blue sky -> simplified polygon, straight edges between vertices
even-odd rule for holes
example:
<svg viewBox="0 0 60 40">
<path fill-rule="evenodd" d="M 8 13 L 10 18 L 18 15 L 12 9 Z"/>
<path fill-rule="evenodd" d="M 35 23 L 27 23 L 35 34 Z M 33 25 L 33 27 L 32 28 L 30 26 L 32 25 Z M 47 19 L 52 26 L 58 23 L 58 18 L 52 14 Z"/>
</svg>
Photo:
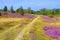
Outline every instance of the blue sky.
<svg viewBox="0 0 60 40">
<path fill-rule="evenodd" d="M 0 9 L 4 9 L 2 8 L 6 5 L 8 8 L 9 10 L 11 6 L 13 6 L 15 10 L 21 6 L 25 9 L 28 7 L 30 7 L 34 10 L 39 10 L 41 8 L 45 8 L 49 9 L 56 8 L 60 8 L 60 0 L 0 0 Z"/>
</svg>

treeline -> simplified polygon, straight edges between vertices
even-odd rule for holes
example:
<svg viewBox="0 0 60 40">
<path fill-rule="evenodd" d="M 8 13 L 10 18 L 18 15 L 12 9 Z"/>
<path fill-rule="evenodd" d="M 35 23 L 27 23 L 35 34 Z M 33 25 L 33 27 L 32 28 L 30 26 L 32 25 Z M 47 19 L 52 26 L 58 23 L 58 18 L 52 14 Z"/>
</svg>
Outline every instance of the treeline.
<svg viewBox="0 0 60 40">
<path fill-rule="evenodd" d="M 46 15 L 50 17 L 53 17 L 55 15 L 60 15 L 60 9 L 51 9 L 41 8 L 40 10 L 36 11 L 32 10 L 29 6 L 27 9 L 23 9 L 23 7 L 22 6 L 16 10 L 13 9 L 13 7 L 12 5 L 9 11 L 6 5 L 3 9 L 0 9 L 0 12 L 7 12 L 18 13 L 22 15 L 27 14 L 35 14 Z"/>
</svg>

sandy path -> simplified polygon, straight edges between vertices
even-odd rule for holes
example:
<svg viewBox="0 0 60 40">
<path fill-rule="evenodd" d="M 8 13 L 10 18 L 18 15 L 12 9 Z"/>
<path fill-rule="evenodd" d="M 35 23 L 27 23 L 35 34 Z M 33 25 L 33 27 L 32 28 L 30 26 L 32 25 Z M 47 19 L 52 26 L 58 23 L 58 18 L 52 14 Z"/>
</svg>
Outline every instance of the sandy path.
<svg viewBox="0 0 60 40">
<path fill-rule="evenodd" d="M 23 28 L 20 32 L 15 38 L 14 40 L 21 40 L 21 39 L 26 31 L 27 30 L 29 30 L 35 21 L 38 21 L 36 20 L 40 17 L 38 16 L 33 20 L 32 21 L 32 22 L 27 25 L 25 25 L 27 26 Z"/>
</svg>

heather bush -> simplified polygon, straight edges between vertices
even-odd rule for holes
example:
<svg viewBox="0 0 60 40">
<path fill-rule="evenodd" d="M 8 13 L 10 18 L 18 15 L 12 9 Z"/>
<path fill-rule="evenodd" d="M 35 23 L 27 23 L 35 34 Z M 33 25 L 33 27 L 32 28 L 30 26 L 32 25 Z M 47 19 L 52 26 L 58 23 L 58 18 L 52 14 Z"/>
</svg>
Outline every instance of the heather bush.
<svg viewBox="0 0 60 40">
<path fill-rule="evenodd" d="M 59 39 L 60 33 L 60 27 L 58 26 L 49 26 L 51 27 L 47 26 L 43 26 L 45 27 L 43 29 L 46 31 L 44 33 L 52 38 L 56 38 Z"/>
</svg>

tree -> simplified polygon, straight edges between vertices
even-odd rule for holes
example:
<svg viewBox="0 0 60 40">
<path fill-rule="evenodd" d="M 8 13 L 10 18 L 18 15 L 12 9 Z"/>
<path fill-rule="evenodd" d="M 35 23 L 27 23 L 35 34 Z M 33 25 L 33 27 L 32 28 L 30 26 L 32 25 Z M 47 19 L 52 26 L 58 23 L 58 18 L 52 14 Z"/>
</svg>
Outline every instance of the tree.
<svg viewBox="0 0 60 40">
<path fill-rule="evenodd" d="M 7 12 L 7 6 L 5 6 L 3 10 L 5 12 Z"/>
<path fill-rule="evenodd" d="M 22 15 L 24 15 L 24 9 L 21 7 L 20 7 L 18 12 Z"/>
<path fill-rule="evenodd" d="M 42 8 L 41 10 L 40 8 L 40 14 L 45 15 L 47 15 L 47 11 L 46 8 Z"/>
<path fill-rule="evenodd" d="M 56 15 L 56 9 L 52 9 L 52 15 Z"/>
<path fill-rule="evenodd" d="M 1 12 L 4 10 L 0 9 L 0 13 Z"/>
<path fill-rule="evenodd" d="M 19 13 L 19 7 L 16 11 L 16 13 Z"/>
<path fill-rule="evenodd" d="M 13 8 L 13 6 L 11 6 L 10 11 L 10 12 L 14 13 L 15 12 Z"/>
<path fill-rule="evenodd" d="M 24 15 L 24 9 L 22 7 L 22 6 L 16 10 L 16 12 L 22 15 Z"/>
<path fill-rule="evenodd" d="M 56 14 L 60 15 L 60 9 L 57 9 L 55 10 Z"/>
<path fill-rule="evenodd" d="M 47 15 L 52 18 L 53 18 L 53 11 L 52 10 L 48 10 L 48 14 Z"/>
<path fill-rule="evenodd" d="M 35 11 L 31 10 L 31 14 L 34 14 L 34 12 Z"/>
<path fill-rule="evenodd" d="M 29 6 L 26 10 L 27 13 L 30 14 L 31 14 L 31 10 L 32 11 L 30 7 Z"/>
</svg>

